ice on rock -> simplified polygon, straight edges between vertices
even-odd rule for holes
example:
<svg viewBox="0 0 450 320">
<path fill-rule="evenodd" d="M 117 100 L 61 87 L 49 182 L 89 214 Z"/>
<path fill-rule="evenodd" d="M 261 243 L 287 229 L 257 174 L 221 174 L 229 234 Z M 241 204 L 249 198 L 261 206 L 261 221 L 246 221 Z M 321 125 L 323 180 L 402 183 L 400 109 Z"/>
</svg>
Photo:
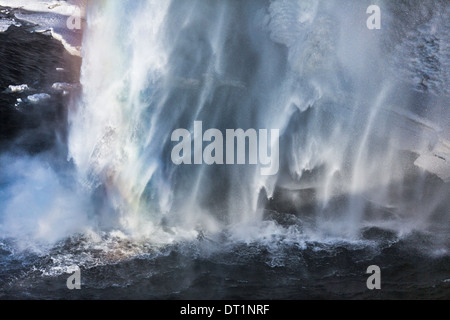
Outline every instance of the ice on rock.
<svg viewBox="0 0 450 320">
<path fill-rule="evenodd" d="M 69 91 L 75 88 L 77 86 L 73 84 L 57 82 L 52 85 L 52 89 L 56 91 Z"/>
<path fill-rule="evenodd" d="M 28 96 L 27 99 L 30 102 L 34 104 L 41 102 L 41 101 L 50 99 L 52 97 L 48 94 L 44 93 L 38 93 L 40 94 L 36 94 Z"/>
<path fill-rule="evenodd" d="M 26 10 L 37 12 L 48 12 L 57 14 L 61 15 L 70 16 L 79 8 L 83 8 L 87 5 L 85 0 L 69 1 L 68 2 L 64 1 L 32 0 L 0 0 L 0 5 L 3 6 L 17 8 L 22 8 Z"/>
<path fill-rule="evenodd" d="M 419 167 L 438 176 L 440 178 L 446 183 L 450 182 L 450 162 L 449 164 L 450 156 L 450 141 L 448 141 L 441 139 L 432 151 L 421 154 L 414 164 Z"/>
<path fill-rule="evenodd" d="M 8 93 L 19 93 L 30 90 L 30 89 L 27 84 L 23 84 L 21 85 L 9 85 L 7 90 L 5 91 Z"/>
<path fill-rule="evenodd" d="M 22 25 L 21 24 L 15 21 L 11 20 L 0 20 L 0 32 L 3 32 L 7 31 L 10 26 L 13 25 L 18 27 Z"/>
<path fill-rule="evenodd" d="M 27 11 L 19 10 L 15 11 L 14 18 L 34 24 L 34 31 L 50 35 L 54 38 L 62 43 L 66 49 L 71 55 L 80 56 L 81 44 L 82 39 L 80 30 L 72 30 L 67 27 L 69 17 L 74 17 L 84 21 L 87 0 L 52 1 L 36 0 L 0 0 L 0 6 L 5 6 L 15 8 L 21 8 Z M 0 19 L 0 31 L 6 31 L 10 25 L 16 23 L 13 21 L 2 22 Z M 6 24 L 2 27 L 5 22 Z"/>
</svg>

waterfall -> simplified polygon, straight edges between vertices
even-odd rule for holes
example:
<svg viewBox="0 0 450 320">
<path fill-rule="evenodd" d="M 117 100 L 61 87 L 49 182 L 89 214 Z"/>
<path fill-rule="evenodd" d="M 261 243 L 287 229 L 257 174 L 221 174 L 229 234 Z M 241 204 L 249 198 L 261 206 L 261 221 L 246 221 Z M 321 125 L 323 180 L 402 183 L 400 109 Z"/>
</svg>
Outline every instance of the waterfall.
<svg viewBox="0 0 450 320">
<path fill-rule="evenodd" d="M 304 216 L 312 216 L 314 225 L 321 233 L 355 237 L 364 225 L 375 224 L 405 232 L 427 226 L 430 217 L 444 207 L 449 187 L 426 188 L 427 171 L 412 164 L 420 156 L 448 143 L 448 111 L 445 107 L 445 92 L 435 93 L 417 87 L 399 74 L 418 71 L 393 62 L 403 58 L 405 49 L 431 43 L 411 43 L 411 38 L 397 39 L 392 30 L 397 20 L 387 3 L 379 2 L 383 10 L 383 29 L 370 31 L 366 26 L 366 4 L 355 0 L 343 4 L 337 1 L 164 1 L 96 1 L 89 5 L 83 48 L 82 98 L 70 114 L 70 157 L 77 166 L 79 182 L 95 196 L 97 214 L 102 224 L 146 233 L 156 226 L 182 227 L 187 230 L 219 230 L 224 226 L 261 222 L 268 209 Z M 220 129 L 279 129 L 281 134 L 280 151 L 280 172 L 275 176 L 262 176 L 257 165 L 176 165 L 169 159 L 174 144 L 170 134 L 179 127 L 189 130 L 194 140 L 194 121 L 202 121 L 204 127 Z M 433 52 L 437 65 L 446 61 L 445 51 Z M 423 25 L 442 23 L 437 13 Z M 442 90 L 448 82 L 448 77 L 441 75 Z M 444 31 L 437 29 L 435 37 L 445 37 Z M 449 160 L 442 158 L 447 169 Z"/>
<path fill-rule="evenodd" d="M 5 63 L 1 94 L 0 171 L 0 299 L 30 299 L 203 299 L 315 299 L 444 298 L 448 296 L 450 201 L 450 2 L 446 0 L 420 1 L 403 0 L 73 0 L 48 2 L 43 0 L 0 1 L 0 21 L 7 29 L 0 33 L 0 57 Z M 71 56 L 54 38 L 56 33 L 82 41 L 80 56 Z M 75 274 L 81 275 L 81 290 L 68 290 Z M 382 290 L 370 290 L 370 280 L 381 276 Z M 87 17 L 63 15 L 81 5 Z M 82 30 L 66 29 L 71 19 L 81 26 Z M 49 26 L 56 31 L 40 33 Z"/>
</svg>

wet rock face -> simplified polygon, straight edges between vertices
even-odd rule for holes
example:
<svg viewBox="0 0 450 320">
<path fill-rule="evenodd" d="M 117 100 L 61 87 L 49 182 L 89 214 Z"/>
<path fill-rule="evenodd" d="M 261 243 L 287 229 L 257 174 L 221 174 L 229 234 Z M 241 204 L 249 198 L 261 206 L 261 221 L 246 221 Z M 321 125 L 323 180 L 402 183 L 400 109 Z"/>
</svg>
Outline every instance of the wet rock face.
<svg viewBox="0 0 450 320">
<path fill-rule="evenodd" d="M 61 43 L 47 35 L 31 32 L 27 26 L 16 27 L 12 24 L 6 32 L 0 33 L 0 139 L 0 149 L 23 149 L 34 154 L 48 149 L 53 145 L 57 137 L 64 139 L 65 135 L 67 105 L 71 98 L 69 91 L 58 91 L 53 88 L 53 83 L 62 83 L 79 84 L 81 59 L 68 54 Z M 45 97 L 45 99 L 36 99 L 36 97 Z M 77 90 L 70 90 L 71 94 Z"/>
</svg>

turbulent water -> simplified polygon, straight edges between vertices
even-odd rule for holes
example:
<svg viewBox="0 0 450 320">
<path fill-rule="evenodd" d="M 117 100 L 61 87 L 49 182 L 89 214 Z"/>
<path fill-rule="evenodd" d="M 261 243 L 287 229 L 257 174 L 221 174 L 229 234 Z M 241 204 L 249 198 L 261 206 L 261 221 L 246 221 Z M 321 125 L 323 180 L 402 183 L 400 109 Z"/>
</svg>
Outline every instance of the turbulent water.
<svg viewBox="0 0 450 320">
<path fill-rule="evenodd" d="M 348 1 L 238 0 L 210 1 L 113 0 L 88 2 L 83 39 L 80 84 L 73 77 L 77 64 L 74 57 L 59 61 L 62 45 L 50 53 L 34 52 L 27 47 L 47 47 L 52 39 L 39 33 L 18 16 L 2 11 L 2 24 L 10 28 L 0 35 L 0 57 L 10 69 L 2 69 L 1 96 L 2 125 L 0 171 L 0 297 L 13 298 L 292 299 L 319 298 L 448 298 L 450 278 L 450 105 L 450 7 L 447 1 Z M 280 171 L 274 176 L 262 176 L 260 165 L 175 165 L 171 159 L 173 130 L 185 128 L 194 135 L 194 121 L 202 121 L 204 129 L 280 129 Z M 382 291 L 368 291 L 366 269 L 373 264 L 382 269 Z M 375 3 L 381 7 L 381 30 L 368 30 L 366 7 Z M 81 268 L 82 290 L 68 291 L 65 280 L 77 267 Z M 25 56 L 11 63 L 13 49 Z M 61 110 L 58 117 L 47 114 Z M 8 127 L 12 120 L 21 125 Z"/>
</svg>

